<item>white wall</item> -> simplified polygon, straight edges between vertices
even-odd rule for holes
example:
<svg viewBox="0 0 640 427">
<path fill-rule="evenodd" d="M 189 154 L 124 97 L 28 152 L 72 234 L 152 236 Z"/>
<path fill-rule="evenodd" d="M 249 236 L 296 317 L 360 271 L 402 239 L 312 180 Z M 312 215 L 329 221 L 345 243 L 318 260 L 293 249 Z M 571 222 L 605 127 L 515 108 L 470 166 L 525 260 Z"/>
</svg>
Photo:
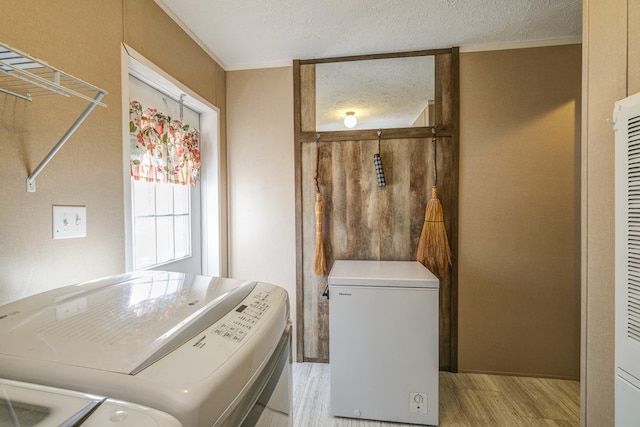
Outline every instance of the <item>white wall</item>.
<svg viewBox="0 0 640 427">
<path fill-rule="evenodd" d="M 295 201 L 292 67 L 227 72 L 227 113 L 229 224 L 229 277 L 267 282 L 284 287 L 289 293 L 292 321 L 296 318 L 296 294 Z"/>
</svg>

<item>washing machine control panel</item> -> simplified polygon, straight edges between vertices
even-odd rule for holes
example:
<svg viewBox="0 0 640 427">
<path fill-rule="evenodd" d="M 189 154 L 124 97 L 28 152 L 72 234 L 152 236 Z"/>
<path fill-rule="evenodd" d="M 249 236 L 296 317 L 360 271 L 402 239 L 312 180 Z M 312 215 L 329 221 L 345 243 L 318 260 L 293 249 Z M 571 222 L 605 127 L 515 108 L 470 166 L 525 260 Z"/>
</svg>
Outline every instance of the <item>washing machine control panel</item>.
<svg viewBox="0 0 640 427">
<path fill-rule="evenodd" d="M 271 306 L 269 302 L 270 291 L 262 290 L 253 293 L 240 305 L 233 311 L 229 313 L 219 322 L 213 327 L 213 334 L 238 343 L 242 341 L 261 319 Z"/>
<path fill-rule="evenodd" d="M 218 320 L 180 347 L 168 354 L 157 363 L 150 366 L 138 375 L 150 379 L 162 378 L 165 383 L 182 384 L 195 384 L 207 378 L 207 380 L 235 365 L 227 362 L 233 358 L 251 357 L 259 361 L 266 357 L 283 334 L 284 324 L 288 318 L 288 297 L 285 290 L 276 286 L 258 282 L 254 289 L 242 300 Z"/>
</svg>

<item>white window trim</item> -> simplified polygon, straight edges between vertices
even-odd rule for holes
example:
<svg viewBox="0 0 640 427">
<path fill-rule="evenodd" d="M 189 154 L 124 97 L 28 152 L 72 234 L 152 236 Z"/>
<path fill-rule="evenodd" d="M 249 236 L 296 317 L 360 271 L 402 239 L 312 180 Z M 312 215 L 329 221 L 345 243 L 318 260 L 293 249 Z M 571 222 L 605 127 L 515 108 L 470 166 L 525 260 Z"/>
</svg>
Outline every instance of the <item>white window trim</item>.
<svg viewBox="0 0 640 427">
<path fill-rule="evenodd" d="M 220 114 L 219 109 L 197 94 L 184 86 L 152 63 L 130 46 L 123 43 L 121 51 L 121 62 L 123 134 L 123 173 L 125 232 L 125 267 L 127 272 L 133 271 L 132 236 L 132 224 L 131 189 L 129 169 L 129 91 L 128 81 L 130 74 L 161 91 L 180 99 L 180 94 L 186 94 L 184 104 L 200 114 L 200 130 L 201 144 L 206 144 L 207 150 L 202 150 L 201 193 L 202 274 L 210 276 L 224 276 L 227 270 L 223 263 L 225 257 L 222 229 L 225 218 L 223 214 L 221 162 L 220 149 Z"/>
</svg>

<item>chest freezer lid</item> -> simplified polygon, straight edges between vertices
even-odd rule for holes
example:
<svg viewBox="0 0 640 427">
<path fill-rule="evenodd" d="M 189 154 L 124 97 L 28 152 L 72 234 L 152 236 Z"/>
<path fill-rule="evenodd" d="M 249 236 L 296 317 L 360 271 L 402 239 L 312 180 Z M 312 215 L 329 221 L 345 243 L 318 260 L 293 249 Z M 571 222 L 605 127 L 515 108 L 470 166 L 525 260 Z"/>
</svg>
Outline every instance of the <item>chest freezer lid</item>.
<svg viewBox="0 0 640 427">
<path fill-rule="evenodd" d="M 417 261 L 378 261 L 356 260 L 336 260 L 332 267 L 328 279 L 328 285 L 369 286 L 414 288 L 439 288 L 439 280 L 434 274 Z"/>
<path fill-rule="evenodd" d="M 221 318 L 243 300 L 255 287 L 256 283 L 223 278 L 216 278 L 158 271 L 149 271 L 110 277 L 92 282 L 57 289 L 23 299 L 0 307 L 0 353 L 26 359 L 32 359 L 126 374 L 135 374 L 185 343 Z"/>
</svg>

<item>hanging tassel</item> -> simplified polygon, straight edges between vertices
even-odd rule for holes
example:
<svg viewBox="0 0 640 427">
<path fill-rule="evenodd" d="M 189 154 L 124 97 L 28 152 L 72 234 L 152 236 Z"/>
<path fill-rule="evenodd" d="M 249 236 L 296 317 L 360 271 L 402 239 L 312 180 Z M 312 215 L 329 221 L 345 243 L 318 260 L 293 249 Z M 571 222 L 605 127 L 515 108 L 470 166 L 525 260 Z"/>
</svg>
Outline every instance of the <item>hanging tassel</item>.
<svg viewBox="0 0 640 427">
<path fill-rule="evenodd" d="M 376 173 L 378 187 L 386 187 L 386 182 L 382 165 L 380 154 L 380 142 L 381 132 L 379 129 L 377 133 L 378 137 L 378 152 L 374 156 L 374 165 Z"/>
<path fill-rule="evenodd" d="M 444 221 L 443 209 L 440 200 L 438 199 L 437 180 L 437 143 L 435 135 L 435 128 L 432 128 L 433 136 L 432 140 L 434 155 L 434 185 L 431 192 L 431 198 L 427 204 L 422 232 L 418 244 L 416 259 L 441 278 L 447 273 L 448 267 L 452 264 L 451 257 L 451 251 Z"/>
<path fill-rule="evenodd" d="M 451 252 L 443 216 L 443 209 L 440 201 L 438 198 L 438 191 L 436 185 L 432 189 L 431 199 L 427 202 L 423 227 L 417 249 L 417 260 L 427 267 L 431 271 L 437 273 L 441 278 L 446 274 L 448 266 L 452 264 L 451 257 Z"/>
<path fill-rule="evenodd" d="M 376 153 L 375 155 L 374 153 L 374 164 L 376 172 L 377 178 L 377 182 L 379 187 L 385 187 L 386 183 L 383 170 L 380 154 Z"/>
</svg>

